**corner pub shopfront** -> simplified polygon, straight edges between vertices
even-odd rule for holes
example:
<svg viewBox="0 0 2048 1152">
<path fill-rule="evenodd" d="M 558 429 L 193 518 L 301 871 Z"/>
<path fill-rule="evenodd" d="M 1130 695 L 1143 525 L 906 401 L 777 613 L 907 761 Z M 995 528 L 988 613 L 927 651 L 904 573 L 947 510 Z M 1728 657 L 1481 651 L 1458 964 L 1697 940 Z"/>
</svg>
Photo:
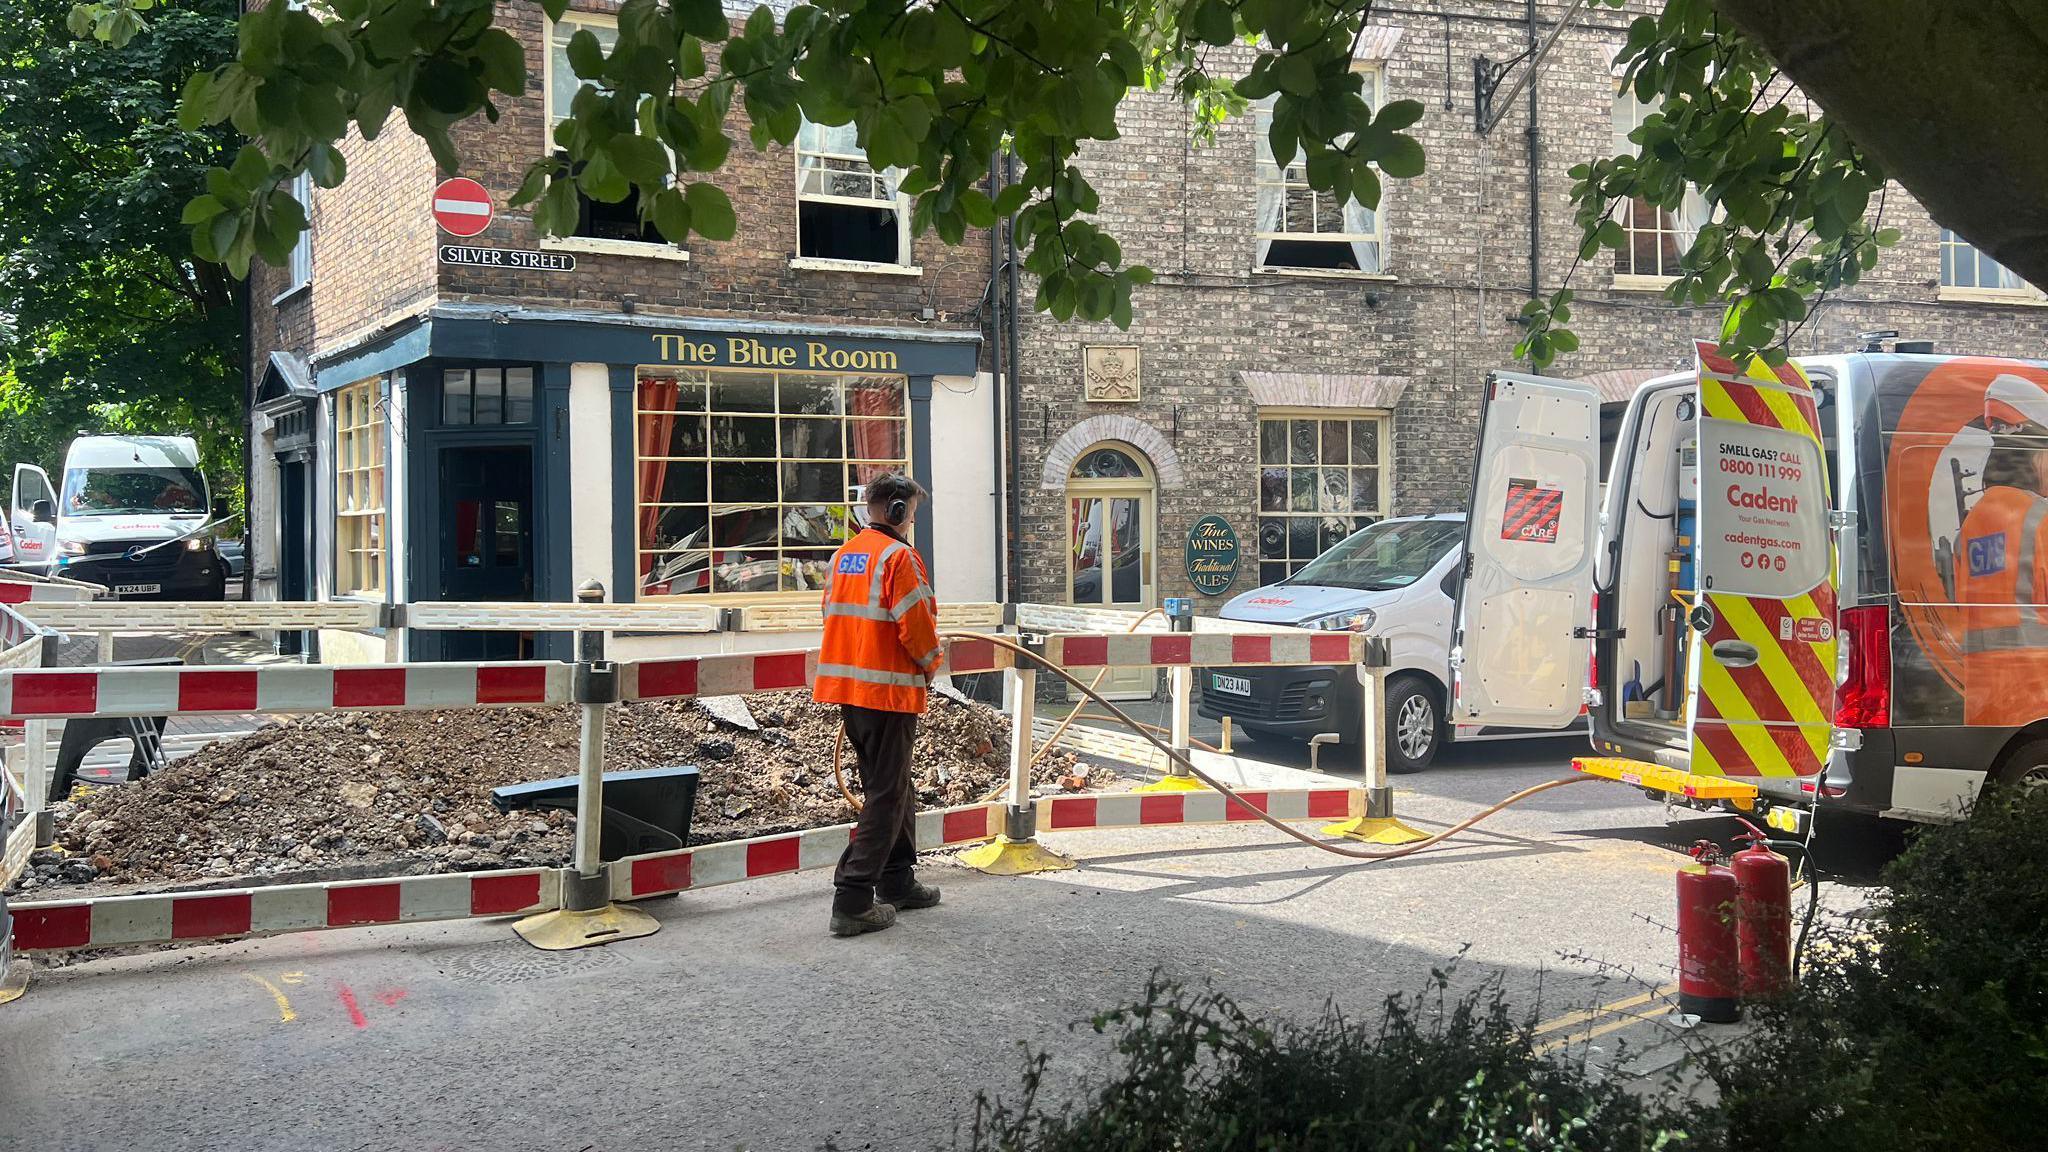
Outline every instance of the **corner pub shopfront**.
<svg viewBox="0 0 2048 1152">
<path fill-rule="evenodd" d="M 815 601 L 865 483 L 887 470 L 905 470 L 934 492 L 914 527 L 942 600 L 995 600 L 1000 520 L 995 465 L 996 387 L 977 367 L 978 332 L 677 318 L 444 304 L 372 342 L 324 360 L 300 387 L 259 392 L 253 538 L 274 557 L 251 556 L 257 598 L 279 599 L 284 588 L 311 587 L 317 599 L 375 601 L 570 601 L 583 580 L 599 579 L 617 603 L 672 598 L 731 606 Z M 566 634 L 321 632 L 318 658 L 329 663 L 570 656 Z M 689 646 L 688 641 L 629 635 L 613 642 L 620 656 Z M 277 429 L 317 428 L 312 451 Z"/>
</svg>

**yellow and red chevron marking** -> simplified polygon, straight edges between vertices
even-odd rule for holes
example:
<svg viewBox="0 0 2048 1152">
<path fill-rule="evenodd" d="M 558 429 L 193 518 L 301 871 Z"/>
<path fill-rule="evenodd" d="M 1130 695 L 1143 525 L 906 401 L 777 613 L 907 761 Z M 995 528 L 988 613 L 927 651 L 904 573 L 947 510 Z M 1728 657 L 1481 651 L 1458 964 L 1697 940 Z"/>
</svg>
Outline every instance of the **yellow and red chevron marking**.
<svg viewBox="0 0 2048 1152">
<path fill-rule="evenodd" d="M 1830 737 L 1836 652 L 1834 589 L 1825 583 L 1792 600 L 1706 594 L 1715 619 L 1700 641 L 1709 646 L 1722 640 L 1739 639 L 1758 649 L 1759 661 L 1749 668 L 1730 668 L 1715 660 L 1701 659 L 1694 731 L 1692 770 L 1695 774 L 1729 776 L 1816 776 L 1826 765 Z M 1782 638 L 1780 620 L 1826 620 L 1829 638 L 1806 641 Z"/>
<path fill-rule="evenodd" d="M 1765 427 L 1779 428 L 1821 443 L 1819 422 L 1813 388 L 1798 367 L 1788 361 L 1774 367 L 1753 356 L 1746 371 L 1716 352 L 1713 342 L 1697 342 L 1701 403 L 1706 416 Z"/>
<path fill-rule="evenodd" d="M 1691 767 L 1695 775 L 1733 777 L 1816 777 L 1826 765 L 1830 743 L 1838 637 L 1836 592 L 1830 577 L 1802 594 L 1787 598 L 1705 592 L 1703 601 L 1713 613 L 1711 627 L 1695 641 L 1707 650 L 1720 641 L 1738 640 L 1758 650 L 1758 660 L 1750 667 L 1730 667 L 1715 659 L 1698 659 Z M 1696 342 L 1701 407 L 1707 417 L 1787 431 L 1812 443 L 1817 464 L 1824 451 L 1814 391 L 1803 373 L 1790 362 L 1772 366 L 1753 356 L 1745 367 L 1719 354 L 1712 342 Z M 1820 472 L 1823 495 L 1828 496 L 1825 469 Z M 1832 541 L 1827 572 L 1835 571 Z"/>
</svg>

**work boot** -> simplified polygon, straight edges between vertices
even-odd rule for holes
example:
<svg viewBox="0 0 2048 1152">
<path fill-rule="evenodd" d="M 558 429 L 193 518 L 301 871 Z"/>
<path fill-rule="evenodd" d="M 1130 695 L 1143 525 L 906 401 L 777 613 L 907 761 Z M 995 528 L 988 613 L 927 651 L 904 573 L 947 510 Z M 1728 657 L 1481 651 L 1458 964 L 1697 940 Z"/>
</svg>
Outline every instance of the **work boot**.
<svg viewBox="0 0 2048 1152">
<path fill-rule="evenodd" d="M 913 879 L 901 893 L 883 896 L 878 892 L 878 898 L 885 900 L 899 911 L 905 911 L 929 908 L 940 903 L 941 892 L 938 887 L 921 883 Z"/>
<path fill-rule="evenodd" d="M 896 922 L 896 909 L 889 904 L 878 902 L 863 911 L 847 912 L 834 908 L 830 921 L 830 933 L 836 936 L 849 937 L 882 930 L 890 927 Z"/>
</svg>

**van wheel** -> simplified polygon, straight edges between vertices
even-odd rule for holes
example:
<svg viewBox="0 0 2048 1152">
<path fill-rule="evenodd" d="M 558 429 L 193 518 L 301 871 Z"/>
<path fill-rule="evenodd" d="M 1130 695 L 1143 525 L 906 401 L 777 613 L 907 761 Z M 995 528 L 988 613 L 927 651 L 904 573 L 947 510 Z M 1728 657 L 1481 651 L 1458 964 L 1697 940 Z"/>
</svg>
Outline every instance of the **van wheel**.
<svg viewBox="0 0 2048 1152">
<path fill-rule="evenodd" d="M 1999 768 L 1995 778 L 2000 787 L 2016 786 L 2028 790 L 2048 788 L 2048 740 L 2035 740 L 2017 747 Z"/>
<path fill-rule="evenodd" d="M 1410 773 L 1423 770 L 1433 761 L 1442 741 L 1441 711 L 1434 690 L 1421 676 L 1399 675 L 1387 680 L 1385 708 L 1387 770 L 1391 773 Z"/>
</svg>

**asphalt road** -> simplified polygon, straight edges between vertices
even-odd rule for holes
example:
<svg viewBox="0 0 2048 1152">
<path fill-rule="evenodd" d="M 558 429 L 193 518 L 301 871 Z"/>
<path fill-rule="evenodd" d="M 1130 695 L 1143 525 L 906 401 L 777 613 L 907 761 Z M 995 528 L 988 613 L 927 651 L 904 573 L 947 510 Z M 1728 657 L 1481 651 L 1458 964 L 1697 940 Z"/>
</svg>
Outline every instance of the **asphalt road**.
<svg viewBox="0 0 2048 1152">
<path fill-rule="evenodd" d="M 1224 990 L 1258 1014 L 1307 1020 L 1329 1004 L 1369 1021 L 1386 995 L 1420 990 L 1449 963 L 1461 988 L 1496 978 L 1554 1047 L 1612 1069 L 1651 1074 L 1703 1034 L 1673 1028 L 1664 994 L 1673 978 L 1672 875 L 1695 836 L 1729 834 L 1730 821 L 1692 815 L 1667 828 L 1663 808 L 1618 785 L 1590 781 L 1536 797 L 1457 846 L 1388 863 L 1364 864 L 1305 848 L 1260 825 L 1056 834 L 1047 841 L 1081 861 L 1079 870 L 1026 878 L 990 878 L 938 859 L 925 871 L 945 888 L 945 902 L 880 935 L 847 941 L 826 936 L 827 879 L 814 873 L 735 885 L 649 905 L 665 927 L 656 936 L 577 953 L 536 953 L 499 921 L 320 933 L 103 960 L 39 972 L 26 998 L 0 1011 L 0 1148 L 69 1149 L 691 1149 L 924 1148 L 949 1146 L 980 1093 L 1014 1092 L 1026 1047 L 1052 1056 L 1050 1090 L 1061 1098 L 1098 1081 L 1112 1055 L 1087 1018 L 1139 995 L 1151 973 Z M 1399 814 L 1422 828 L 1439 828 L 1514 790 L 1560 774 L 1576 745 L 1567 740 L 1466 746 L 1425 774 L 1397 778 Z M 1874 861 L 1892 849 L 1887 837 L 1844 836 Z M 1856 888 L 1833 888 L 1829 907 L 1858 903 Z M 1252 744 L 1243 749 L 1305 760 L 1297 749 Z"/>
</svg>

